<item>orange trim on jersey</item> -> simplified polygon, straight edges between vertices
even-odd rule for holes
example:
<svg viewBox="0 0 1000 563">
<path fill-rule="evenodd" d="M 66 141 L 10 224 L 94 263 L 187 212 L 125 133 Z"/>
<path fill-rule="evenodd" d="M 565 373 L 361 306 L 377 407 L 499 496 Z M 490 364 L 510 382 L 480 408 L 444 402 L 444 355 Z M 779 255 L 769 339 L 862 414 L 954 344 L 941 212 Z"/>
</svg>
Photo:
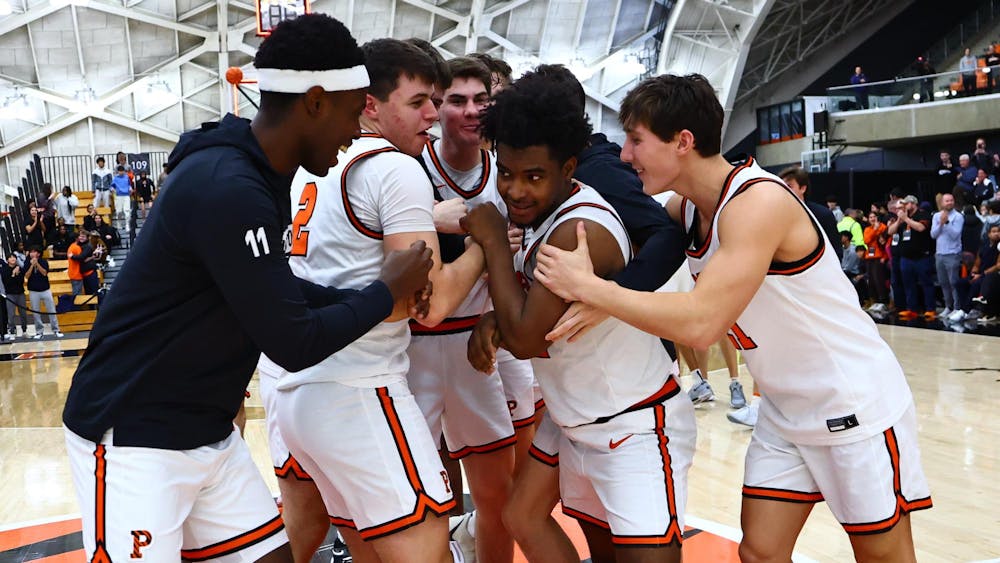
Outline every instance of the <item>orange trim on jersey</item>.
<svg viewBox="0 0 1000 563">
<path fill-rule="evenodd" d="M 818 262 L 825 252 L 825 247 L 824 240 L 821 238 L 819 247 L 812 255 L 805 258 L 805 262 L 800 264 L 796 263 L 785 269 L 772 268 L 767 271 L 767 275 L 794 275 L 803 272 Z M 817 233 L 822 237 L 823 233 Z"/>
<path fill-rule="evenodd" d="M 723 202 L 731 186 L 732 181 L 738 173 L 751 166 L 753 162 L 753 158 L 748 156 L 745 162 L 733 168 L 727 176 L 721 193 L 711 216 L 713 220 L 709 227 L 704 239 L 699 247 L 693 250 L 688 250 L 687 255 L 694 258 L 701 258 L 707 252 L 712 238 L 714 223 L 714 217 L 718 213 Z M 698 210 L 696 209 L 693 218 L 691 228 L 693 231 L 698 215 Z M 683 214 L 683 205 L 682 207 L 682 216 Z"/>
<path fill-rule="evenodd" d="M 106 546 L 106 478 L 107 469 L 106 452 L 106 446 L 102 444 L 97 444 L 94 452 L 95 460 L 95 543 L 96 547 L 90 562 L 95 563 L 111 563 L 111 559 Z"/>
<path fill-rule="evenodd" d="M 274 466 L 275 477 L 283 479 L 293 478 L 300 481 L 313 481 L 313 479 L 294 457 L 290 452 L 289 455 L 281 466 Z"/>
<path fill-rule="evenodd" d="M 883 520 L 870 523 L 863 523 L 841 524 L 847 533 L 853 535 L 865 535 L 883 533 L 892 529 L 902 517 L 913 511 L 931 508 L 933 504 L 931 498 L 927 497 L 910 501 L 903 496 L 901 489 L 900 457 L 898 442 L 895 435 L 894 429 L 890 427 L 883 433 L 893 472 L 893 487 L 896 499 L 896 504 L 893 515 Z"/>
<path fill-rule="evenodd" d="M 353 520 L 345 518 L 329 515 L 328 517 L 331 525 L 339 527 L 344 527 L 349 529 L 356 530 L 356 525 Z"/>
<path fill-rule="evenodd" d="M 529 448 L 529 455 L 544 464 L 553 467 L 557 467 L 559 464 L 559 454 L 548 454 L 533 444 Z"/>
<path fill-rule="evenodd" d="M 284 525 L 280 515 L 276 515 L 274 518 L 254 529 L 234 537 L 203 548 L 187 550 L 181 550 L 182 558 L 189 561 L 202 561 L 220 557 L 231 554 L 266 540 L 284 529 Z"/>
<path fill-rule="evenodd" d="M 601 528 L 606 530 L 610 530 L 610 527 L 608 523 L 595 517 L 575 509 L 562 505 L 562 512 L 568 516 Z"/>
<path fill-rule="evenodd" d="M 653 407 L 655 420 L 655 432 L 663 466 L 665 488 L 669 521 L 666 531 L 660 535 L 631 536 L 612 535 L 612 543 L 616 545 L 667 545 L 676 542 L 680 544 L 683 540 L 683 534 L 679 527 L 670 452 L 668 447 L 669 439 L 665 434 L 666 419 L 665 408 L 662 404 L 658 404 Z"/>
<path fill-rule="evenodd" d="M 822 493 L 818 492 L 804 492 L 782 489 L 763 487 L 752 487 L 745 484 L 742 489 L 742 496 L 748 498 L 786 502 L 801 503 L 816 503 L 824 500 Z"/>
<path fill-rule="evenodd" d="M 450 318 L 446 319 L 434 327 L 427 327 L 412 319 L 409 322 L 411 334 L 416 335 L 445 335 L 471 331 L 479 321 L 480 315 Z"/>
<path fill-rule="evenodd" d="M 368 132 L 362 132 L 360 135 L 361 138 L 385 138 L 380 134 Z"/>
<path fill-rule="evenodd" d="M 365 158 L 379 154 L 389 152 L 399 152 L 395 147 L 390 146 L 364 152 L 351 159 L 344 168 L 341 175 L 341 188 L 343 205 L 348 219 L 352 226 L 363 235 L 378 240 L 383 240 L 383 233 L 365 226 L 355 214 L 349 200 L 347 192 L 346 180 L 348 172 L 356 163 Z"/>
<path fill-rule="evenodd" d="M 486 444 L 475 446 L 466 446 L 454 452 L 449 451 L 448 455 L 451 459 L 456 460 L 462 459 L 472 454 L 490 453 L 508 447 L 513 446 L 517 441 L 516 435 L 512 435 Z"/>
<path fill-rule="evenodd" d="M 610 208 L 591 202 L 581 202 L 570 206 L 557 212 L 553 220 L 553 224 L 568 213 L 578 208 L 585 207 L 590 207 L 600 209 L 611 213 L 612 217 L 616 219 L 622 227 L 627 232 L 624 225 L 614 212 Z M 532 244 L 531 248 L 525 254 L 523 262 L 522 271 L 526 271 L 528 262 L 533 254 L 537 252 L 538 248 L 545 237 L 542 236 Z M 571 197 L 580 190 L 579 186 L 574 185 L 575 191 L 571 192 Z M 625 257 L 627 262 L 630 257 Z"/>
<path fill-rule="evenodd" d="M 393 400 L 385 386 L 376 389 L 377 395 L 409 482 L 416 496 L 416 501 L 413 511 L 409 514 L 382 524 L 358 531 L 362 538 L 366 540 L 374 539 L 395 533 L 420 523 L 426 518 L 428 511 L 440 516 L 449 512 L 457 505 L 453 499 L 443 503 L 439 503 L 433 499 L 426 493 L 421 480 L 401 422 L 395 409 Z"/>
<path fill-rule="evenodd" d="M 534 405 L 536 413 L 542 409 L 546 407 L 546 406 L 544 398 L 541 398 L 536 401 Z"/>
<path fill-rule="evenodd" d="M 480 194 L 486 188 L 491 172 L 491 165 L 488 151 L 480 148 L 482 167 L 481 176 L 475 188 L 471 190 L 467 191 L 461 188 L 448 174 L 445 170 L 433 146 L 433 140 L 429 139 L 426 143 L 428 154 L 435 168 L 447 185 L 460 196 L 465 199 L 470 199 Z"/>
<path fill-rule="evenodd" d="M 535 423 L 536 419 L 536 415 L 532 414 L 531 416 L 521 419 L 512 421 L 513 426 L 515 430 L 517 430 L 531 426 Z"/>
</svg>

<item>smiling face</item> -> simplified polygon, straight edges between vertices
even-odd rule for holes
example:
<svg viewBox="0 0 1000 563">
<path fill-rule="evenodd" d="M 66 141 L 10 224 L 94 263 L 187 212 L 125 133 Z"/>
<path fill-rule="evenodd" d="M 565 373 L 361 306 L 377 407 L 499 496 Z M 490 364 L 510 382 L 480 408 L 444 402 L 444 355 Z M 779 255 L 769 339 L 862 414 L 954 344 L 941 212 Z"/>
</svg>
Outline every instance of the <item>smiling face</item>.
<svg viewBox="0 0 1000 563">
<path fill-rule="evenodd" d="M 510 220 L 517 225 L 537 227 L 563 202 L 568 198 L 572 185 L 571 179 L 576 165 L 575 156 L 564 163 L 559 162 L 552 156 L 548 146 L 533 146 L 517 149 L 501 143 L 497 147 L 497 168 L 498 172 L 497 187 L 507 206 Z"/>
<path fill-rule="evenodd" d="M 331 167 L 336 165 L 340 147 L 350 145 L 360 134 L 359 117 L 364 107 L 366 90 L 358 89 L 348 91 L 326 92 L 317 86 L 302 96 L 301 104 L 305 114 L 301 121 L 306 129 L 302 167 L 311 173 L 320 176 L 325 176 Z"/>
<path fill-rule="evenodd" d="M 651 195 L 661 193 L 675 184 L 680 172 L 680 168 L 678 158 L 679 138 L 683 133 L 678 133 L 673 140 L 665 141 L 660 138 L 643 124 L 637 123 L 626 131 L 626 139 L 621 152 L 621 159 L 625 162 L 631 164 L 638 174 L 643 184 L 643 191 Z"/>
<path fill-rule="evenodd" d="M 429 137 L 427 131 L 438 118 L 438 114 L 431 100 L 434 85 L 422 78 L 414 78 L 403 74 L 398 77 L 398 87 L 389 94 L 386 101 L 380 100 L 369 94 L 364 112 L 365 118 L 372 123 L 371 127 L 404 153 L 416 157 L 420 155 Z"/>
<path fill-rule="evenodd" d="M 479 80 L 472 78 L 454 78 L 451 87 L 444 92 L 444 102 L 440 110 L 440 117 L 443 137 L 456 145 L 479 146 L 481 141 L 479 131 L 480 123 L 479 118 L 481 113 L 489 103 L 490 98 L 485 85 Z"/>
</svg>

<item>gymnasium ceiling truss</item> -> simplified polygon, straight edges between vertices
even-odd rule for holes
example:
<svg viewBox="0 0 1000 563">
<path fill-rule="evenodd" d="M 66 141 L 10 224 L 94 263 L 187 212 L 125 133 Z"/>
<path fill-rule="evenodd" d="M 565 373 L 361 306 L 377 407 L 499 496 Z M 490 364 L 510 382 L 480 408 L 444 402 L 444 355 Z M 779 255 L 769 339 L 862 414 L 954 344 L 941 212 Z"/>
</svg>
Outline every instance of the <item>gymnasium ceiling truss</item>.
<svg viewBox="0 0 1000 563">
<path fill-rule="evenodd" d="M 597 129 L 612 129 L 621 98 L 640 78 L 664 72 L 705 74 L 717 89 L 727 112 L 742 101 L 758 99 L 761 91 L 811 51 L 827 48 L 849 28 L 898 1 L 879 0 L 313 0 L 311 10 L 328 13 L 346 22 L 360 42 L 383 36 L 427 38 L 448 56 L 474 51 L 486 51 L 507 59 L 518 74 L 542 61 L 566 64 L 583 82 L 591 115 Z M 248 68 L 258 43 L 253 2 L 214 0 L 0 0 L 9 3 L 13 13 L 0 16 L 0 52 L 12 53 L 0 61 L 0 158 L 46 143 L 54 155 L 52 137 L 71 128 L 89 130 L 91 153 L 96 153 L 94 129 L 98 121 L 134 132 L 136 142 L 170 146 L 184 130 L 218 117 L 232 107 L 229 89 L 222 78 L 230 65 Z M 254 109 L 245 100 L 240 107 L 250 114 Z"/>
</svg>

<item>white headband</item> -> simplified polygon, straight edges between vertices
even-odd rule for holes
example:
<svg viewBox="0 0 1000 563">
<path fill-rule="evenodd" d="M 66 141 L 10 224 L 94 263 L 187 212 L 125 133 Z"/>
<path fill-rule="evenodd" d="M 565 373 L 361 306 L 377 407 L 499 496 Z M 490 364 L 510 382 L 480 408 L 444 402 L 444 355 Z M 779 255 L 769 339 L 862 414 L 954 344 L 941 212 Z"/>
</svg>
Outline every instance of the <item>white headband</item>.
<svg viewBox="0 0 1000 563">
<path fill-rule="evenodd" d="M 368 87 L 370 82 L 367 70 L 363 64 L 348 68 L 317 71 L 308 71 L 266 68 L 257 69 L 258 75 L 258 86 L 261 91 L 266 91 L 282 93 L 304 93 L 314 86 L 320 86 L 327 92 L 351 90 Z"/>
</svg>

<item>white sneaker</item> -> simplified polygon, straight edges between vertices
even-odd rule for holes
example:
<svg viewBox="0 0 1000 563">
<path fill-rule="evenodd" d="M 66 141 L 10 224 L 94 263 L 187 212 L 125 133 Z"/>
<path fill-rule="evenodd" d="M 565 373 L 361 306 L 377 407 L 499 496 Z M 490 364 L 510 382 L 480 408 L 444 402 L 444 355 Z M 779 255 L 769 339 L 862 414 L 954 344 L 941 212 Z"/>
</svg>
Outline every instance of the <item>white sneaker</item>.
<svg viewBox="0 0 1000 563">
<path fill-rule="evenodd" d="M 731 422 L 747 426 L 751 428 L 755 426 L 758 418 L 759 408 L 759 401 L 755 401 L 740 409 L 727 413 L 727 419 Z"/>
<path fill-rule="evenodd" d="M 951 322 L 960 322 L 966 318 L 966 313 L 961 309 L 957 309 L 947 316 L 947 320 Z"/>
<path fill-rule="evenodd" d="M 715 401 L 714 393 L 708 381 L 701 375 L 699 370 L 696 370 L 691 374 L 695 382 L 688 391 L 689 397 L 693 404 L 698 404 L 704 402 Z"/>
<path fill-rule="evenodd" d="M 469 512 L 460 516 L 453 516 L 449 518 L 450 539 L 453 546 L 457 546 L 463 558 L 466 563 L 476 563 L 475 539 L 473 533 L 469 528 L 473 513 Z"/>
<path fill-rule="evenodd" d="M 944 318 L 949 317 L 953 312 L 951 309 L 946 307 L 939 315 L 939 317 Z"/>
<path fill-rule="evenodd" d="M 997 318 L 998 317 L 985 315 L 981 317 L 976 321 L 980 324 L 989 324 L 997 320 Z"/>
<path fill-rule="evenodd" d="M 33 339 L 38 340 L 42 338 L 43 334 L 41 331 L 39 331 L 32 337 Z"/>
<path fill-rule="evenodd" d="M 57 330 L 55 333 L 54 333 L 57 338 L 62 338 L 65 336 L 64 333 L 61 332 Z"/>
<path fill-rule="evenodd" d="M 17 335 L 8 333 L 3 336 L 4 340 L 9 341 L 14 341 Z"/>
</svg>

